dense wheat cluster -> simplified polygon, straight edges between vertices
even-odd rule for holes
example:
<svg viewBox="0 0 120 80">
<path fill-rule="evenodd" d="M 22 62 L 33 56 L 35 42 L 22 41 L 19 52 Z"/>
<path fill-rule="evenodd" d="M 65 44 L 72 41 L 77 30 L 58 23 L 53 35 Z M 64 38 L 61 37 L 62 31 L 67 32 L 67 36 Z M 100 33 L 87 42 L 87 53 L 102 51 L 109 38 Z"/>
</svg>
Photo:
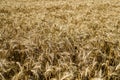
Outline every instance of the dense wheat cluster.
<svg viewBox="0 0 120 80">
<path fill-rule="evenodd" d="M 120 80 L 120 0 L 0 0 L 0 80 Z"/>
</svg>

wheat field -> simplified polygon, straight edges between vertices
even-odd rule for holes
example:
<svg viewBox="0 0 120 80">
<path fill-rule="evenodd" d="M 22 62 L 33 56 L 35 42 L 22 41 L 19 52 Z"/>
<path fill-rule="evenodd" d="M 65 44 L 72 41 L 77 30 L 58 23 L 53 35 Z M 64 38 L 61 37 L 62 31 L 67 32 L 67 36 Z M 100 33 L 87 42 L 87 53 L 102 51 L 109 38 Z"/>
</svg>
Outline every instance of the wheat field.
<svg viewBox="0 0 120 80">
<path fill-rule="evenodd" d="M 0 0 L 0 80 L 120 80 L 120 22 L 120 0 Z"/>
</svg>

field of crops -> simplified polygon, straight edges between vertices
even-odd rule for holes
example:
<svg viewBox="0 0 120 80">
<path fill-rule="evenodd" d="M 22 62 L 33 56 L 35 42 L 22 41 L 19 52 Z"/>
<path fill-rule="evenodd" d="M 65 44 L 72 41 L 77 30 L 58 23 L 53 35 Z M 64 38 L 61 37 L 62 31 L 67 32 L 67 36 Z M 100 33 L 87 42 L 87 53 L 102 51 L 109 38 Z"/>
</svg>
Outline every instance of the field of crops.
<svg viewBox="0 0 120 80">
<path fill-rule="evenodd" d="M 120 0 L 0 0 L 0 80 L 120 80 L 120 22 Z"/>
</svg>

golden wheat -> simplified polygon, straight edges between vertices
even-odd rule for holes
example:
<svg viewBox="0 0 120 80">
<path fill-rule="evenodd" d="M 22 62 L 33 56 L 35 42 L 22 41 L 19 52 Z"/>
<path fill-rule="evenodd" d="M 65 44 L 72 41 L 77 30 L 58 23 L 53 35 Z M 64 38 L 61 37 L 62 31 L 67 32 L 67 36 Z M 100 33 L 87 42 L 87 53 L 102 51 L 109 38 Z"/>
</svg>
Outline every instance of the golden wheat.
<svg viewBox="0 0 120 80">
<path fill-rule="evenodd" d="M 0 0 L 0 80 L 120 80 L 120 41 L 119 43 L 120 35 L 120 0 L 44 0 Z"/>
</svg>

